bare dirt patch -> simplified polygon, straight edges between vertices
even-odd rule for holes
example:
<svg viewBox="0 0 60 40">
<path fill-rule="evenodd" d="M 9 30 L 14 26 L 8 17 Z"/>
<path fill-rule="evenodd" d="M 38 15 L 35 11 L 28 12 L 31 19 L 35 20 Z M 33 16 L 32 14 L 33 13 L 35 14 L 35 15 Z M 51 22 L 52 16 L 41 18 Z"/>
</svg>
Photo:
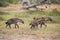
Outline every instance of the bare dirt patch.
<svg viewBox="0 0 60 40">
<path fill-rule="evenodd" d="M 6 35 L 0 34 L 0 40 L 60 40 L 60 38 L 56 38 L 48 37 L 43 37 L 36 35 L 32 35 L 28 34 L 30 35 L 24 34 L 20 34 L 22 35 L 17 34 L 11 35 Z"/>
</svg>

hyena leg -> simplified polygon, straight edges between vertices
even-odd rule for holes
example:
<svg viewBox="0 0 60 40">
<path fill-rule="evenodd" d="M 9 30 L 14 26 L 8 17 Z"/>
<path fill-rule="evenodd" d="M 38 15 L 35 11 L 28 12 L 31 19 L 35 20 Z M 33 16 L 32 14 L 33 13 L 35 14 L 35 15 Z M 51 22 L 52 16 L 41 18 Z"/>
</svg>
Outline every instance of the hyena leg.
<svg viewBox="0 0 60 40">
<path fill-rule="evenodd" d="M 9 24 L 6 24 L 6 29 L 8 25 Z"/>
<path fill-rule="evenodd" d="M 9 28 L 11 28 L 11 25 L 9 25 Z"/>
<path fill-rule="evenodd" d="M 32 29 L 32 24 L 30 28 Z"/>
<path fill-rule="evenodd" d="M 20 27 L 18 26 L 20 25 L 16 24 L 18 28 Z"/>
<path fill-rule="evenodd" d="M 15 29 L 17 25 L 18 29 L 19 28 L 18 24 L 15 24 Z"/>
<path fill-rule="evenodd" d="M 38 24 L 34 27 L 37 28 L 38 28 Z"/>
<path fill-rule="evenodd" d="M 41 29 L 43 24 L 41 22 L 40 27 Z"/>
<path fill-rule="evenodd" d="M 7 24 L 6 27 L 6 29 L 8 25 L 10 29 L 11 27 L 11 25 Z"/>
<path fill-rule="evenodd" d="M 35 28 L 35 25 L 31 25 L 31 29 Z"/>
<path fill-rule="evenodd" d="M 15 27 L 16 29 L 16 25 L 15 23 Z"/>
<path fill-rule="evenodd" d="M 44 23 L 42 24 L 46 27 L 48 26 Z"/>
</svg>

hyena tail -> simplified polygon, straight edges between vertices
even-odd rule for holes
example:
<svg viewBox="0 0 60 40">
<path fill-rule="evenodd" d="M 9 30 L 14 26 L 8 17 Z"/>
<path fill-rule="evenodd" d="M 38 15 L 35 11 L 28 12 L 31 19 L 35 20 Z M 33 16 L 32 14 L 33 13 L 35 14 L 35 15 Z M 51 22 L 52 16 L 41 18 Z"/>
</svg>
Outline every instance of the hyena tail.
<svg viewBox="0 0 60 40">
<path fill-rule="evenodd" d="M 8 22 L 5 22 L 6 25 Z"/>
</svg>

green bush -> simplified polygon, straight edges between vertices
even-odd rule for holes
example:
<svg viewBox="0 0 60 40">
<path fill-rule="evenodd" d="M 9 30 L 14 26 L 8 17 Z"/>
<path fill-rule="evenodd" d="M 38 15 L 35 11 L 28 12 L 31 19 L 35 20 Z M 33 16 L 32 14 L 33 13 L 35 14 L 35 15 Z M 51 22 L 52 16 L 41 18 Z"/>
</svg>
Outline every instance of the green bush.
<svg viewBox="0 0 60 40">
<path fill-rule="evenodd" d="M 1 0 L 0 1 L 0 7 L 6 7 L 8 5 L 7 1 Z"/>
<path fill-rule="evenodd" d="M 13 3 L 15 4 L 21 1 L 19 0 L 8 0 L 9 3 Z"/>
<path fill-rule="evenodd" d="M 60 4 L 60 0 L 51 0 L 52 3 L 56 3 Z"/>
<path fill-rule="evenodd" d="M 0 0 L 0 7 L 4 7 L 8 6 L 9 3 L 13 4 L 11 3 L 15 4 L 21 1 L 19 0 Z"/>
</svg>

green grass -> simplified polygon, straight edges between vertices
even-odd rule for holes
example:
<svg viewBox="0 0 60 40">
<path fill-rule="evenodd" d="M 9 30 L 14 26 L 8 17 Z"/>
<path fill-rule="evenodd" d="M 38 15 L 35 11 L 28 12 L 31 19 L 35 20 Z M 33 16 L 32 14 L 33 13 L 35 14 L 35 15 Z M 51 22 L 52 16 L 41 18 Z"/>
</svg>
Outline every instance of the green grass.
<svg viewBox="0 0 60 40">
<path fill-rule="evenodd" d="M 0 34 L 13 34 L 17 33 L 18 34 L 23 33 L 30 34 L 34 34 L 42 36 L 50 37 L 53 36 L 51 37 L 56 37 L 60 35 L 59 32 L 60 34 L 60 24 L 59 26 L 60 22 L 60 11 L 58 11 L 54 9 L 54 10 L 49 11 L 45 10 L 41 11 L 33 10 L 35 11 L 30 10 L 29 12 L 29 10 L 25 12 L 19 12 L 21 13 L 15 12 L 6 13 L 4 12 L 0 12 Z M 43 17 L 41 16 L 50 17 L 56 22 L 47 22 L 48 27 L 46 29 L 43 25 L 43 28 L 40 28 L 40 25 L 39 28 L 35 30 L 36 29 L 32 30 L 31 31 L 29 24 L 31 21 L 33 17 Z M 18 23 L 20 27 L 21 28 L 17 29 L 19 28 L 15 29 L 13 24 L 11 29 L 9 28 L 6 29 L 5 27 L 5 23 L 8 19 L 13 18 L 15 17 L 20 18 L 24 20 L 25 24 Z"/>
</svg>

